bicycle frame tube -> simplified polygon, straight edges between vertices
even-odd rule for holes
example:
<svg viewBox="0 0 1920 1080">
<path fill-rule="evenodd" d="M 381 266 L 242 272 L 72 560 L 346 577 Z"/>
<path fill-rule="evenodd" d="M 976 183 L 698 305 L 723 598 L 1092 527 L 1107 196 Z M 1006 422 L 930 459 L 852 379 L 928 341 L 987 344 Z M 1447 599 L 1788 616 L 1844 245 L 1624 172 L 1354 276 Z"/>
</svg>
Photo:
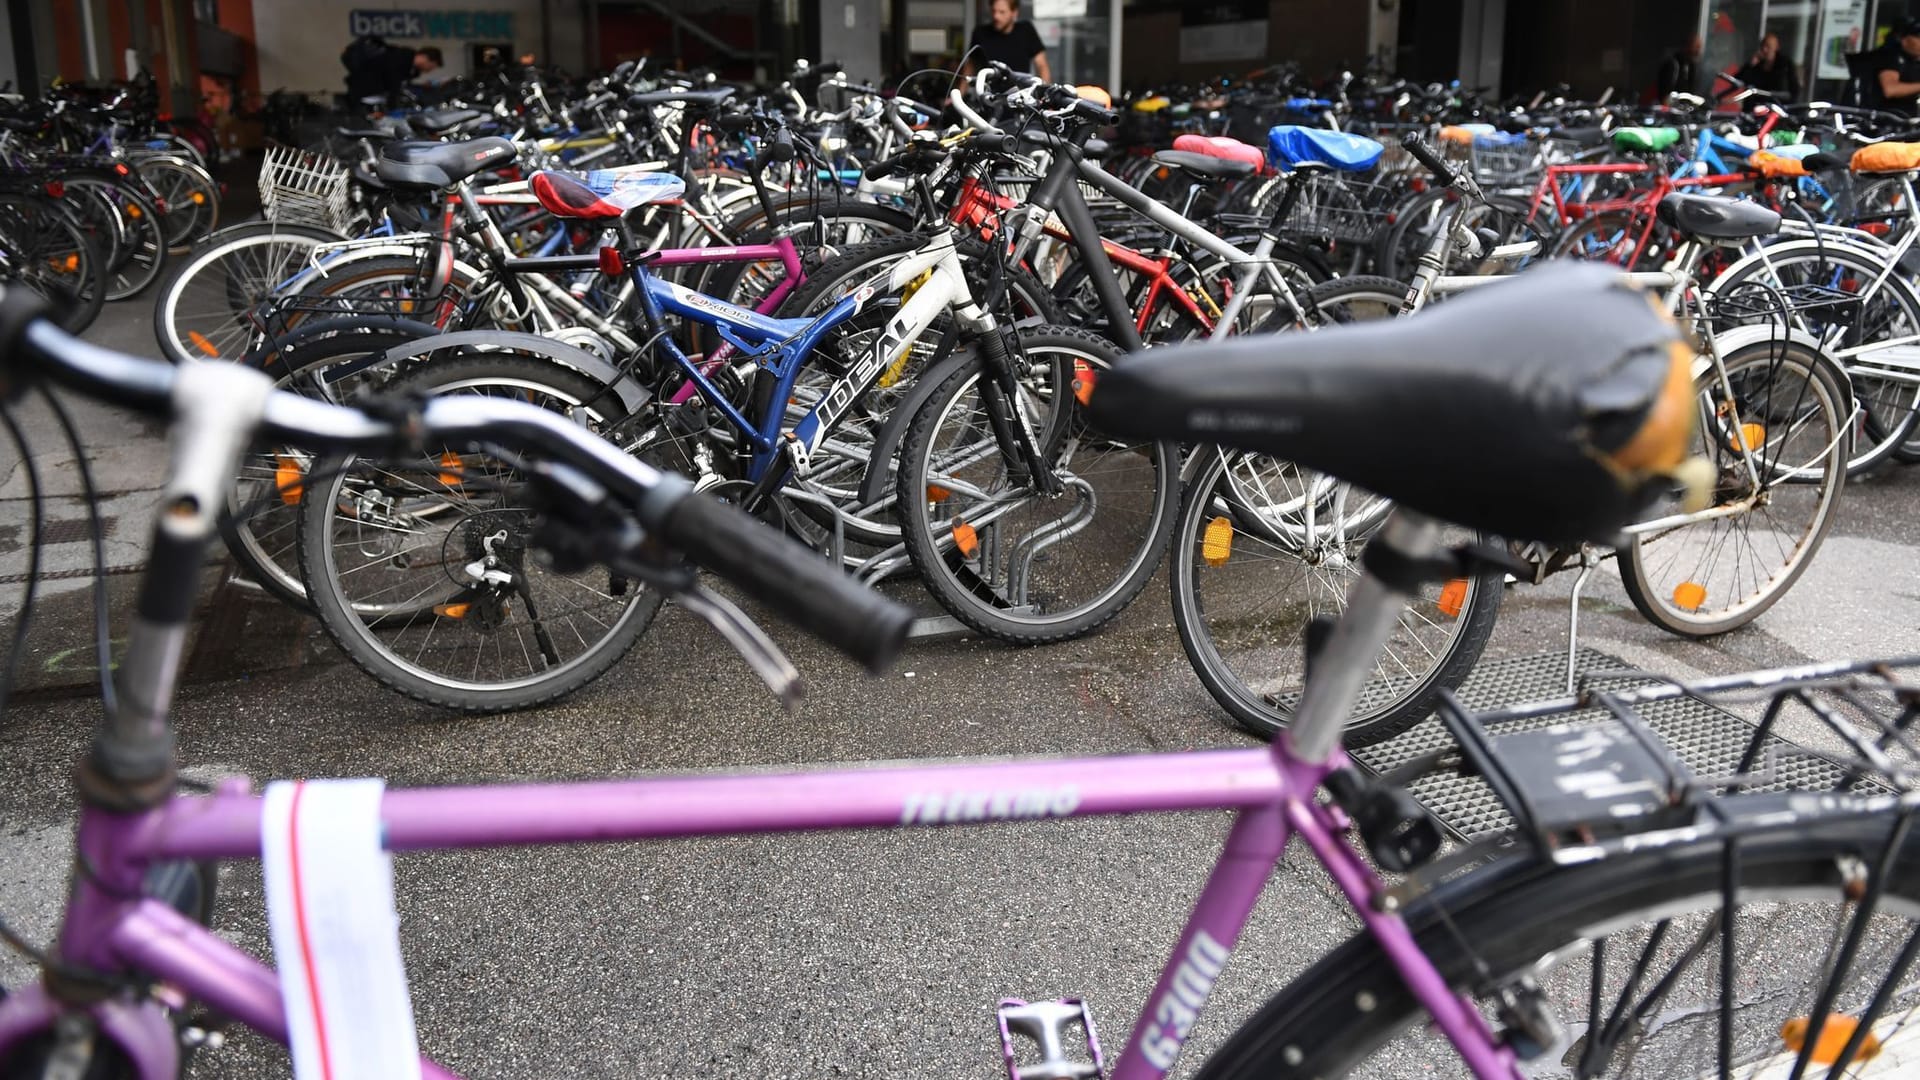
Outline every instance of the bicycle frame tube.
<svg viewBox="0 0 1920 1080">
<path fill-rule="evenodd" d="M 927 826 L 1193 810 L 1241 811 L 1113 1074 L 1114 1080 L 1156 1080 L 1169 1070 L 1291 836 L 1297 832 L 1323 863 L 1420 998 L 1480 1076 L 1510 1077 L 1510 1060 L 1472 1008 L 1446 988 L 1396 915 L 1378 910 L 1379 879 L 1339 837 L 1347 822 L 1337 809 L 1315 803 L 1311 795 L 1326 773 L 1345 764 L 1337 754 L 1322 765 L 1308 765 L 1275 748 L 1006 763 L 980 763 L 579 783 L 391 790 L 382 811 L 387 847 L 396 852 L 496 846 L 697 837 L 782 831 Z M 78 946 L 67 959 L 109 970 L 131 969 L 159 979 L 280 1042 L 287 1037 L 278 981 L 272 970 L 157 902 L 109 896 L 91 879 L 77 882 L 68 922 Z M 259 856 L 261 801 L 230 780 L 215 795 L 177 798 L 151 812 L 126 818 L 90 809 L 82 823 L 90 857 L 135 875 L 154 862 L 176 859 L 241 859 Z M 0 1002 L 0 1053 L 46 1018 L 51 1002 L 29 991 Z M 453 1075 L 428 1065 L 427 1076 Z"/>
</svg>

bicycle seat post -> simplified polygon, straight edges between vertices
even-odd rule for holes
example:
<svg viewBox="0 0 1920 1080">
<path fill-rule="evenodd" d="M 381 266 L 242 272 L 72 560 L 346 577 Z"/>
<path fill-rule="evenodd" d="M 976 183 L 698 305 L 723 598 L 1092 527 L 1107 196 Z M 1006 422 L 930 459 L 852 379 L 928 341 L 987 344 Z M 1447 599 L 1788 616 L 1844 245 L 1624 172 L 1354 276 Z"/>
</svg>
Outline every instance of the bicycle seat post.
<svg viewBox="0 0 1920 1080">
<path fill-rule="evenodd" d="M 156 807 L 171 793 L 174 776 L 174 738 L 167 719 L 208 548 L 234 476 L 261 419 L 273 383 L 265 375 L 233 363 L 191 363 L 181 368 L 174 390 L 175 416 L 169 432 L 170 460 L 128 644 L 114 677 L 116 704 L 102 722 L 79 776 L 83 800 L 108 809 L 127 811 Z"/>
<path fill-rule="evenodd" d="M 1437 521 L 1404 508 L 1396 508 L 1363 553 L 1364 575 L 1353 585 L 1346 608 L 1310 668 L 1294 720 L 1276 747 L 1283 743 L 1294 758 L 1310 763 L 1323 763 L 1338 749 L 1347 717 L 1409 600 L 1422 583 L 1422 571 L 1440 552 L 1440 530 Z"/>
</svg>

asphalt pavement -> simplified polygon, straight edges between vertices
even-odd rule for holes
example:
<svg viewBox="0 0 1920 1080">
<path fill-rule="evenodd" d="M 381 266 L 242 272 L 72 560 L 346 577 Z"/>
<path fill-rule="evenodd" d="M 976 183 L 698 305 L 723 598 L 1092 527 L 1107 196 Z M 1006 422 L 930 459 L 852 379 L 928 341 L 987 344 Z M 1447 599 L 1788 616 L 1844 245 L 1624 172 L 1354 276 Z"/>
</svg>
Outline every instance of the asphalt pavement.
<svg viewBox="0 0 1920 1080">
<path fill-rule="evenodd" d="M 423 1048 L 462 1073 L 480 1077 L 1003 1076 L 992 1008 L 999 997 L 1085 996 L 1116 1054 L 1215 855 L 1226 823 L 1218 813 L 1126 819 L 404 856 L 396 873 L 405 959 Z M 560 705 L 502 717 L 457 718 L 396 698 L 344 662 L 317 627 L 208 568 L 201 626 L 175 713 L 182 759 L 192 777 L 385 776 L 392 785 L 637 776 L 649 772 L 963 756 L 1091 754 L 1255 745 L 1221 715 L 1190 671 L 1172 630 L 1163 575 L 1110 631 L 1090 640 L 1030 651 L 964 638 L 918 643 L 894 673 L 871 679 L 787 626 L 771 627 L 810 682 L 810 701 L 790 717 L 709 630 L 672 608 L 614 671 Z M 1805 660 L 1920 651 L 1920 469 L 1897 469 L 1849 487 L 1827 543 L 1797 588 L 1755 625 L 1706 643 L 1672 638 L 1644 623 L 1627 602 L 1611 569 L 1599 573 L 1582 603 L 1583 642 L 1636 665 L 1688 677 Z M 96 715 L 83 502 L 47 415 L 35 412 L 25 421 L 60 530 L 43 569 L 62 575 L 45 585 L 19 682 L 23 695 L 0 722 L 0 914 L 34 940 L 50 935 L 67 872 L 74 803 L 69 775 Z M 1188 1073 L 1266 997 L 1356 927 L 1319 869 L 1296 854 L 1271 883 L 1182 1060 Z M 164 454 L 153 425 L 98 406 L 75 408 L 110 522 L 108 565 L 136 567 Z M 1488 658 L 1564 650 L 1569 578 L 1509 591 Z M 0 616 L 16 619 L 28 538 L 25 467 L 5 449 L 0 476 Z M 218 930 L 257 955 L 268 953 L 258 872 L 240 865 L 222 876 Z M 260 1039 L 241 1036 L 196 1061 L 195 1077 L 287 1076 L 286 1056 Z M 89 339 L 138 351 L 152 350 L 147 304 L 111 305 Z M 1413 1046 L 1391 1061 L 1381 1076 L 1457 1075 L 1445 1055 Z M 134 575 L 112 577 L 116 632 L 123 627 Z M 0 985 L 18 985 L 27 969 L 0 954 Z"/>
</svg>

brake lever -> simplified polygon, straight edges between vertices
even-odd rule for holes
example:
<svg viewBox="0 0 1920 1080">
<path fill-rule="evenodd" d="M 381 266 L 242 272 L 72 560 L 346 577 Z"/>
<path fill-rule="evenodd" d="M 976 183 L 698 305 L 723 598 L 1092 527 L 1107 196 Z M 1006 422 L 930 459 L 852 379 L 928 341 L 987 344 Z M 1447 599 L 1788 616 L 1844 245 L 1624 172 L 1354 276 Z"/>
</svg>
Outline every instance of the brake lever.
<svg viewBox="0 0 1920 1080">
<path fill-rule="evenodd" d="M 805 687 L 798 672 L 787 657 L 756 623 L 728 599 L 698 584 L 693 584 L 674 595 L 675 604 L 704 621 L 724 638 L 777 697 L 788 714 L 793 716 L 805 694 Z"/>
</svg>

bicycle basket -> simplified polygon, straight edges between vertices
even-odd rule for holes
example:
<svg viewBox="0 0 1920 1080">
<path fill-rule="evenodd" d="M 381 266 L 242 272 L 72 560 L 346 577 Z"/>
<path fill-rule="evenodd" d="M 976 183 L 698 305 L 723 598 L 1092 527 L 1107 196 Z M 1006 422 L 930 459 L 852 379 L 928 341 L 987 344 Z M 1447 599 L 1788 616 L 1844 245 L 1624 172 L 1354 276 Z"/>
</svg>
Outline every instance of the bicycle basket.
<svg viewBox="0 0 1920 1080">
<path fill-rule="evenodd" d="M 348 170 L 335 160 L 293 147 L 275 146 L 268 149 L 259 177 L 259 187 L 263 216 L 272 221 L 313 225 L 345 235 L 355 232 L 355 210 L 350 199 L 350 176 Z"/>
</svg>

